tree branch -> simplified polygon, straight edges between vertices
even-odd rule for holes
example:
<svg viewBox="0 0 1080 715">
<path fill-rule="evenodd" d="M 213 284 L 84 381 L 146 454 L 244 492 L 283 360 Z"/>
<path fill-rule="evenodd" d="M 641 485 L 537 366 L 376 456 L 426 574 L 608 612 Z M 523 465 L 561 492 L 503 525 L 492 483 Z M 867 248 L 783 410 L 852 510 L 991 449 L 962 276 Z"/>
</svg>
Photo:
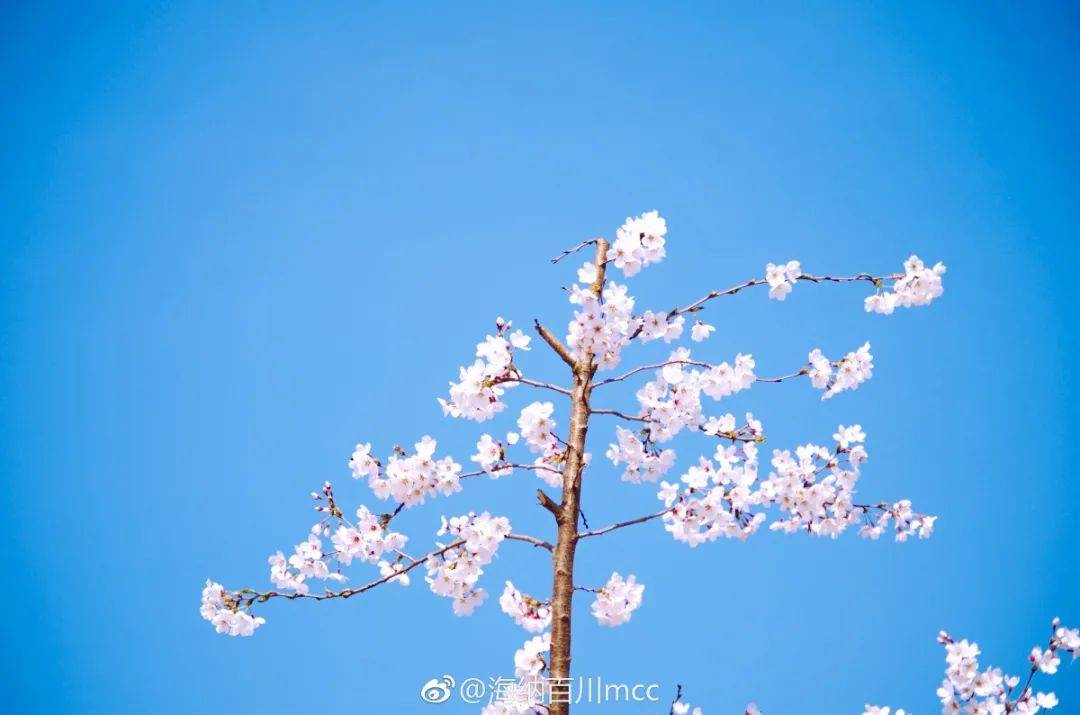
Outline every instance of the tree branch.
<svg viewBox="0 0 1080 715">
<path fill-rule="evenodd" d="M 670 507 L 655 513 L 629 520 L 613 524 L 606 527 L 595 530 L 583 532 L 579 533 L 579 539 L 603 535 L 622 528 L 647 522 L 661 517 L 669 512 L 673 511 L 674 507 Z"/>
<path fill-rule="evenodd" d="M 511 533 L 505 537 L 505 539 L 518 541 L 531 544 L 536 547 L 543 548 L 550 552 L 553 551 L 553 545 L 539 538 L 523 534 Z"/>
<path fill-rule="evenodd" d="M 666 366 L 674 364 L 680 364 L 708 368 L 714 367 L 709 363 L 698 361 L 666 361 L 661 363 L 640 366 L 618 376 L 604 379 L 595 383 L 594 387 L 599 387 L 604 385 L 622 381 L 634 375 L 644 371 L 660 369 Z"/>
<path fill-rule="evenodd" d="M 809 368 L 805 367 L 798 371 L 790 374 L 774 378 L 766 378 L 756 377 L 754 382 L 771 383 L 779 383 L 800 377 L 809 374 Z"/>
<path fill-rule="evenodd" d="M 476 470 L 457 475 L 459 479 L 473 478 L 492 474 L 505 469 L 509 469 L 531 471 L 547 471 L 558 474 L 562 474 L 561 470 L 546 466 L 537 464 L 529 465 L 505 462 L 497 462 L 492 467 L 490 471 L 484 470 Z"/>
<path fill-rule="evenodd" d="M 712 433 L 706 433 L 711 435 L 730 440 L 733 442 L 747 442 L 760 443 L 765 441 L 764 437 L 751 432 L 749 436 L 738 433 L 748 427 L 744 426 L 731 431 Z M 589 414 L 606 415 L 611 415 L 628 421 L 639 422 L 645 424 L 652 424 L 654 421 L 642 416 L 632 416 L 616 410 L 608 409 L 601 409 L 597 410 L 591 410 Z M 699 425 L 693 428 L 695 430 L 705 432 L 703 425 Z"/>
<path fill-rule="evenodd" d="M 764 278 L 754 278 L 724 290 L 714 290 L 685 307 L 677 307 L 670 311 L 667 316 L 669 321 L 680 314 L 691 313 L 701 311 L 707 302 L 721 296 L 733 295 L 747 288 L 768 284 Z M 827 282 L 838 283 L 864 281 L 877 285 L 884 280 L 901 278 L 903 274 L 890 274 L 882 276 L 876 276 L 866 273 L 860 273 L 850 276 L 820 276 L 809 274 L 800 275 L 797 280 L 815 283 Z"/>
<path fill-rule="evenodd" d="M 553 514 L 557 519 L 560 518 L 561 510 L 560 505 L 555 502 L 541 489 L 537 489 L 537 498 L 541 506 Z"/>
<path fill-rule="evenodd" d="M 659 369 L 671 365 L 686 365 L 712 369 L 716 367 L 714 364 L 702 361 L 692 360 L 672 360 L 660 363 L 640 366 L 618 376 L 605 379 L 595 383 L 594 387 L 599 387 L 604 385 L 622 381 L 628 378 L 645 371 Z M 808 374 L 808 368 L 804 367 L 797 372 L 773 378 L 756 377 L 754 382 L 771 383 L 778 383 L 790 380 Z"/>
<path fill-rule="evenodd" d="M 628 421 L 636 421 L 645 423 L 649 422 L 646 418 L 637 416 L 631 416 L 617 410 L 611 409 L 590 409 L 590 414 L 601 415 L 612 415 Z"/>
<path fill-rule="evenodd" d="M 291 600 L 305 599 L 319 601 L 334 599 L 346 599 L 372 589 L 408 572 L 425 563 L 430 558 L 441 555 L 464 544 L 465 540 L 459 540 L 429 553 L 418 559 L 405 555 L 407 558 L 411 559 L 411 563 L 400 570 L 358 587 L 336 591 L 327 591 L 321 594 L 289 593 L 283 593 L 275 591 L 257 592 L 250 589 L 241 590 L 242 597 L 240 601 L 248 605 L 265 602 L 275 598 Z"/>
<path fill-rule="evenodd" d="M 564 362 L 572 368 L 577 368 L 574 359 L 565 345 L 535 318 L 534 324 L 537 331 L 540 335 Z"/>
<path fill-rule="evenodd" d="M 571 391 L 565 388 L 555 385 L 532 380 L 522 377 L 500 380 L 496 384 L 501 384 L 518 383 L 535 387 L 551 390 L 567 396 L 572 395 Z"/>
<path fill-rule="evenodd" d="M 596 243 L 599 239 L 594 238 L 585 241 L 572 248 L 564 250 L 557 256 L 551 259 L 551 264 L 556 264 L 564 258 L 579 251 L 588 246 Z"/>
</svg>

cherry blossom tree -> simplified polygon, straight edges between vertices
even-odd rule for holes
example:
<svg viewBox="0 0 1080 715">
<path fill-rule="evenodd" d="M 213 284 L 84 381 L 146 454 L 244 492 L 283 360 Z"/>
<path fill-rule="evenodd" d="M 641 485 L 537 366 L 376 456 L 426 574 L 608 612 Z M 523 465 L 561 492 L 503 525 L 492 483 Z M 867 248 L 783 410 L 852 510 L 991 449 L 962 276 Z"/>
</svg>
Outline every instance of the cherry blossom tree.
<svg viewBox="0 0 1080 715">
<path fill-rule="evenodd" d="M 942 715 L 956 715 L 962 712 L 971 715 L 1033 715 L 1041 710 L 1051 710 L 1059 704 L 1054 692 L 1035 691 L 1033 682 L 1037 674 L 1055 675 L 1058 671 L 1062 653 L 1069 653 L 1074 660 L 1080 656 L 1080 630 L 1063 627 L 1057 617 L 1051 622 L 1050 635 L 1045 649 L 1035 645 L 1029 653 L 1027 672 L 1021 687 L 1021 676 L 1007 674 L 997 667 L 979 668 L 978 658 L 980 651 L 978 644 L 965 639 L 957 641 L 945 631 L 939 632 L 937 640 L 945 649 L 945 677 L 936 692 L 942 704 Z M 682 699 L 682 689 L 680 685 L 670 711 L 672 715 L 702 715 L 702 708 L 693 708 Z M 905 710 L 867 704 L 862 715 L 905 715 Z M 754 705 L 748 705 L 744 715 L 761 715 L 760 710 Z"/>
<path fill-rule="evenodd" d="M 871 291 L 862 301 L 865 311 L 887 315 L 898 309 L 928 305 L 942 294 L 943 264 L 929 267 L 912 255 L 896 273 L 837 276 L 805 273 L 798 260 L 766 265 L 764 276 L 709 292 L 669 311 L 639 310 L 628 288 L 608 275 L 619 271 L 627 280 L 665 257 L 667 225 L 655 210 L 626 220 L 611 243 L 602 238 L 585 241 L 553 258 L 555 264 L 591 248 L 593 257 L 577 269 L 577 281 L 567 292 L 574 312 L 562 339 L 537 319 L 532 330 L 567 370 L 569 382 L 563 386 L 530 378 L 524 364 L 533 338 L 500 317 L 440 402 L 445 416 L 482 423 L 497 419 L 507 408 L 512 389 L 550 398 L 527 401 L 518 411 L 514 430 L 498 434 L 480 433 L 470 471 L 450 456 L 437 456 L 437 441 L 425 435 L 409 453 L 397 446 L 384 461 L 367 442 L 357 445 L 348 464 L 354 478 L 365 481 L 381 507 L 342 507 L 329 481 L 312 494 L 319 520 L 288 557 L 279 550 L 268 558 L 273 590 L 229 590 L 208 579 L 202 595 L 201 615 L 220 633 L 248 637 L 265 623 L 260 609 L 271 600 L 346 600 L 382 585 L 407 585 L 418 571 L 434 594 L 450 599 L 454 614 L 468 617 L 488 597 L 480 577 L 507 540 L 551 552 L 551 595 L 527 595 L 507 581 L 498 606 L 531 636 L 513 657 L 516 676 L 537 686 L 526 700 L 493 702 L 486 713 L 569 713 L 569 703 L 550 697 L 553 684 L 570 680 L 572 616 L 575 592 L 592 595 L 591 614 L 604 626 L 621 626 L 642 604 L 645 585 L 616 572 L 599 588 L 575 582 L 575 555 L 580 544 L 634 526 L 658 521 L 673 538 L 692 547 L 724 537 L 746 540 L 767 522 L 769 530 L 835 538 L 850 527 L 871 540 L 890 532 L 896 541 L 930 537 L 936 517 L 915 511 L 908 500 L 858 501 L 855 488 L 868 457 L 865 434 L 858 424 L 837 426 L 830 443 L 772 450 L 767 471 L 760 466 L 764 425 L 752 416 L 711 411 L 711 404 L 761 383 L 806 381 L 827 400 L 871 378 L 874 360 L 869 342 L 834 360 L 813 347 L 802 365 L 779 377 L 758 376 L 752 355 L 740 354 L 720 363 L 697 356 L 682 339 L 705 344 L 715 328 L 699 318 L 718 300 L 761 286 L 772 300 L 785 301 L 800 284 L 865 284 Z M 462 490 L 464 480 L 530 474 L 541 480 L 536 502 L 552 516 L 552 536 L 515 532 L 507 518 L 486 512 L 442 518 L 434 548 L 419 554 L 406 550 L 410 538 L 392 529 L 399 513 Z M 616 420 L 604 456 L 630 484 L 659 483 L 657 510 L 592 530 L 582 522 L 581 497 L 586 475 L 600 467 L 586 446 L 593 418 Z M 958 712 L 959 702 L 995 701 L 1007 709 L 971 712 L 1030 712 L 1051 706 L 1052 695 L 1029 695 L 1029 683 L 1009 702 L 1015 684 L 996 671 L 978 672 L 975 646 L 943 636 L 951 670 L 940 692 L 947 712 Z M 678 465 L 674 449 L 663 446 L 683 431 L 700 433 L 709 445 L 675 480 L 662 479 Z M 635 344 L 660 341 L 673 346 L 666 360 L 623 369 L 623 353 Z M 604 406 L 605 393 L 636 383 L 637 410 L 628 412 Z M 1056 627 L 1049 649 L 1035 656 L 1037 671 L 1048 653 L 1077 650 L 1077 633 Z M 378 576 L 357 585 L 343 585 L 354 560 L 378 569 Z M 680 696 L 672 706 L 673 714 L 689 711 Z M 313 590 L 312 581 L 343 583 Z"/>
</svg>

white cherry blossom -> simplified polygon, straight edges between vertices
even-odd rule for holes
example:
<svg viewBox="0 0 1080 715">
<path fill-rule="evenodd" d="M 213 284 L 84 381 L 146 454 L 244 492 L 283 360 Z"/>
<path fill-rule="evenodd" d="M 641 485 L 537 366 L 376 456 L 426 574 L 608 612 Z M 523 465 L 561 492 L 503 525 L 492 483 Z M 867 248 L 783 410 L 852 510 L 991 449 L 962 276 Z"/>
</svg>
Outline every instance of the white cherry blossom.
<svg viewBox="0 0 1080 715">
<path fill-rule="evenodd" d="M 633 611 L 640 607 L 645 585 L 637 583 L 635 578 L 632 574 L 624 580 L 618 572 L 614 572 L 604 586 L 597 594 L 592 606 L 592 612 L 602 626 L 618 626 L 630 620 Z"/>
<path fill-rule="evenodd" d="M 904 262 L 904 274 L 896 278 L 891 290 L 882 290 L 864 300 L 865 311 L 883 314 L 890 314 L 898 307 L 911 307 L 928 305 L 943 294 L 942 276 L 946 273 L 946 266 L 940 262 L 928 269 L 917 256 L 913 255 Z"/>
<path fill-rule="evenodd" d="M 245 637 L 253 635 L 256 629 L 265 623 L 265 618 L 255 617 L 240 608 L 241 602 L 240 595 L 227 592 L 220 584 L 207 579 L 202 595 L 200 611 L 202 617 L 213 625 L 217 633 L 222 634 Z"/>
<path fill-rule="evenodd" d="M 978 661 L 980 650 L 977 644 L 964 639 L 957 641 L 945 631 L 940 632 L 937 639 L 945 649 L 945 677 L 937 691 L 945 713 L 991 713 L 995 715 L 1003 713 L 1017 713 L 1023 715 L 1032 715 L 1041 709 L 1048 710 L 1058 706 L 1058 699 L 1053 692 L 1038 692 L 1031 687 L 1037 673 L 1055 674 L 1060 664 L 1060 652 L 1070 653 L 1074 660 L 1080 653 L 1080 632 L 1061 627 L 1058 619 L 1054 619 L 1051 630 L 1052 634 L 1045 649 L 1035 646 L 1028 657 L 1029 665 L 1025 676 L 1005 674 L 1000 668 L 981 668 Z M 1023 679 L 1024 686 L 1017 689 Z"/>
<path fill-rule="evenodd" d="M 699 320 L 692 326 L 691 333 L 691 339 L 695 342 L 701 342 L 707 339 L 715 331 L 715 327 Z"/>
<path fill-rule="evenodd" d="M 541 602 L 517 590 L 509 580 L 499 600 L 503 612 L 513 618 L 515 622 L 529 632 L 538 633 L 549 627 L 551 622 L 551 613 L 550 604 Z"/>
<path fill-rule="evenodd" d="M 349 462 L 349 466 L 354 478 L 358 479 L 363 478 L 373 479 L 379 477 L 380 465 L 379 461 L 375 457 L 371 455 L 371 443 L 364 443 L 362 444 L 357 444 Z"/>
<path fill-rule="evenodd" d="M 585 262 L 581 268 L 577 271 L 578 281 L 584 284 L 589 285 L 593 284 L 596 280 L 598 276 L 597 266 L 590 262 Z"/>
<path fill-rule="evenodd" d="M 531 452 L 539 455 L 534 462 L 537 476 L 553 487 L 559 487 L 562 482 L 560 463 L 564 452 L 554 432 L 556 422 L 552 417 L 555 406 L 550 402 L 534 402 L 523 408 L 517 421 L 520 435 Z"/>
<path fill-rule="evenodd" d="M 675 464 L 675 451 L 670 449 L 658 450 L 647 449 L 645 444 L 630 430 L 617 426 L 616 431 L 617 443 L 609 445 L 607 455 L 614 465 L 626 464 L 621 476 L 623 480 L 631 483 L 654 482 Z"/>
<path fill-rule="evenodd" d="M 769 298 L 774 300 L 783 301 L 791 291 L 795 282 L 802 275 L 800 261 L 793 260 L 780 264 L 767 263 L 766 267 L 765 280 L 769 286 Z"/>
<path fill-rule="evenodd" d="M 512 324 L 501 319 L 496 320 L 497 334 L 486 336 L 484 341 L 476 345 L 476 362 L 459 368 L 459 382 L 450 382 L 449 400 L 438 398 L 445 415 L 480 422 L 490 419 L 506 408 L 501 399 L 506 389 L 516 386 L 515 378 L 521 375 L 513 364 L 513 349 L 528 350 L 531 339 L 519 330 L 505 336 Z"/>
<path fill-rule="evenodd" d="M 643 214 L 636 218 L 627 218 L 626 222 L 617 230 L 616 239 L 611 248 L 611 256 L 616 268 L 622 270 L 626 277 L 633 277 L 644 267 L 662 260 L 665 255 L 665 237 L 667 228 L 665 220 L 654 210 Z"/>
<path fill-rule="evenodd" d="M 487 592 L 476 584 L 485 567 L 494 557 L 500 544 L 511 531 L 509 521 L 504 517 L 492 517 L 487 511 L 480 514 L 471 513 L 446 520 L 438 535 L 450 534 L 463 544 L 429 557 L 426 563 L 427 575 L 425 579 L 434 594 L 453 599 L 454 614 L 461 616 L 471 615 L 474 609 L 486 599 Z"/>
<path fill-rule="evenodd" d="M 633 317 L 634 299 L 628 295 L 626 286 L 621 286 L 609 280 L 603 288 L 601 300 L 591 291 L 575 285 L 570 288 L 570 303 L 581 307 L 574 314 L 574 319 L 569 323 L 566 345 L 576 358 L 587 352 L 591 353 L 599 369 L 609 369 L 619 364 L 622 351 L 629 343 L 640 321 Z"/>
<path fill-rule="evenodd" d="M 364 506 L 360 506 L 356 513 L 357 520 L 355 526 L 341 524 L 334 533 L 331 540 L 335 548 L 335 558 L 344 565 L 348 565 L 355 559 L 374 564 L 378 562 L 384 554 L 391 553 L 404 548 L 408 538 L 399 533 L 386 531 L 381 525 L 379 518 Z"/>
<path fill-rule="evenodd" d="M 404 572 L 405 568 L 400 561 L 390 562 L 381 559 L 377 564 L 381 576 L 390 576 L 393 574 L 399 574 L 390 578 L 388 582 L 396 582 L 403 586 L 409 586 L 410 580 L 408 574 Z"/>
<path fill-rule="evenodd" d="M 409 507 L 424 503 L 427 497 L 437 494 L 449 495 L 461 490 L 460 479 L 462 466 L 449 457 L 437 459 L 433 456 L 438 442 L 426 435 L 414 445 L 415 453 L 409 456 L 401 450 L 390 457 L 383 473 L 377 473 L 369 478 L 369 485 L 376 496 L 381 499 L 393 499 Z"/>
<path fill-rule="evenodd" d="M 722 537 L 744 539 L 752 535 L 767 518 L 764 509 L 775 508 L 781 515 L 770 523 L 771 530 L 789 533 L 802 531 L 814 535 L 836 537 L 850 526 L 863 522 L 860 535 L 876 539 L 892 523 L 896 541 L 905 541 L 913 535 L 926 539 L 932 534 L 936 517 L 915 513 L 906 499 L 894 503 L 860 504 L 854 502 L 854 487 L 867 454 L 862 444 L 866 437 L 859 426 L 845 427 L 841 425 L 834 436 L 838 443 L 833 450 L 807 443 L 794 452 L 774 449 L 771 463 L 773 470 L 764 480 L 759 477 L 758 449 L 754 441 L 718 446 L 712 460 L 702 457 L 681 476 L 683 488 L 664 482 L 658 496 L 668 510 L 661 515 L 666 529 L 677 540 L 693 546 Z M 734 418 L 716 421 L 708 430 L 731 427 Z"/>
<path fill-rule="evenodd" d="M 870 351 L 870 343 L 866 342 L 856 350 L 848 353 L 836 363 L 831 362 L 816 348 L 809 353 L 807 373 L 814 387 L 825 390 L 822 399 L 828 399 L 843 391 L 854 390 L 860 385 L 871 378 L 873 370 L 873 356 Z"/>
<path fill-rule="evenodd" d="M 470 459 L 478 465 L 494 479 L 512 472 L 512 467 L 506 465 L 498 466 L 505 458 L 503 445 L 494 439 L 488 434 L 483 434 L 476 445 L 477 452 Z"/>
</svg>

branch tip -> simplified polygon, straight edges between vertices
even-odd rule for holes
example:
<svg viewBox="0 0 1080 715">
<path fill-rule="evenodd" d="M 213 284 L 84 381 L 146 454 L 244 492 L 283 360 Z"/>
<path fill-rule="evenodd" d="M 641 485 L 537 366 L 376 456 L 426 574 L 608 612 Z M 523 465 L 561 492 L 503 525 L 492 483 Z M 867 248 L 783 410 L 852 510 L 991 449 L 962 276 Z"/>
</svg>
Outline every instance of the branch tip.
<svg viewBox="0 0 1080 715">
<path fill-rule="evenodd" d="M 561 513 L 561 507 L 557 504 L 541 489 L 537 489 L 537 498 L 540 505 L 554 515 L 558 519 Z"/>
</svg>

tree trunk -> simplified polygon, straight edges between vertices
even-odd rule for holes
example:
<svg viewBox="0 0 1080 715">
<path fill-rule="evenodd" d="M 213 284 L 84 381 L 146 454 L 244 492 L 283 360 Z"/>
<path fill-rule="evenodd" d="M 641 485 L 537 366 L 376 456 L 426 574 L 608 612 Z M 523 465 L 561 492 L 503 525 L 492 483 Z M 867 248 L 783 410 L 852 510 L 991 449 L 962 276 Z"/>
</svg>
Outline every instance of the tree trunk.
<svg viewBox="0 0 1080 715">
<path fill-rule="evenodd" d="M 568 684 L 570 676 L 572 603 L 574 591 L 573 571 L 578 535 L 582 474 L 589 415 L 589 402 L 595 368 L 592 353 L 579 355 L 573 368 L 573 382 L 567 451 L 563 479 L 562 501 L 556 515 L 558 532 L 553 554 L 552 622 L 549 678 Z M 596 243 L 595 263 L 597 267 L 597 277 L 592 286 L 592 291 L 599 296 L 603 288 L 605 276 L 608 244 L 602 239 Z M 550 703 L 549 715 L 569 715 L 570 703 Z M 560 690 L 566 692 L 565 684 Z"/>
</svg>

